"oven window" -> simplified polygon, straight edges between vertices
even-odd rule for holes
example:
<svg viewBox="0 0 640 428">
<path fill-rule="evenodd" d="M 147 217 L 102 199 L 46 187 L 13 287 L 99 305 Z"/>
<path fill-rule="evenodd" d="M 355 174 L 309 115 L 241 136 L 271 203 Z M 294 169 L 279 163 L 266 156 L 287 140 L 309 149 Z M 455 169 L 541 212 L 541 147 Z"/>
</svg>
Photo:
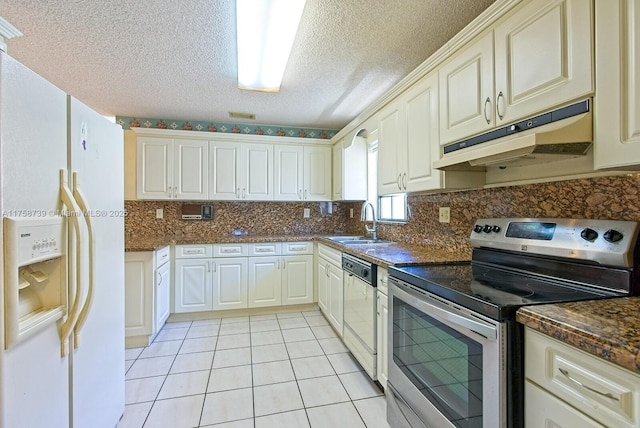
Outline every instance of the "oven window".
<svg viewBox="0 0 640 428">
<path fill-rule="evenodd" d="M 393 359 L 395 363 L 424 396 L 446 416 L 456 427 L 482 427 L 482 370 L 483 364 L 482 345 L 398 299 L 393 298 Z"/>
</svg>

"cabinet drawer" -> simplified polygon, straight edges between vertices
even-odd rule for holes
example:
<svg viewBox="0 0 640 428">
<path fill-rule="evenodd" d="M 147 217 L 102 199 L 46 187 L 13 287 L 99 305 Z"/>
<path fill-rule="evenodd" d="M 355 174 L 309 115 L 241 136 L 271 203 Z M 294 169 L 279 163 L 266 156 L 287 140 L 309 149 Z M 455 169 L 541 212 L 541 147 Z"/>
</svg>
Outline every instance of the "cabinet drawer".
<svg viewBox="0 0 640 428">
<path fill-rule="evenodd" d="M 261 243 L 259 244 L 249 244 L 249 256 L 264 256 L 281 255 L 281 243 Z"/>
<path fill-rule="evenodd" d="M 155 263 L 157 267 L 161 266 L 165 263 L 169 261 L 170 257 L 170 248 L 169 246 L 165 246 L 155 251 Z"/>
<path fill-rule="evenodd" d="M 542 334 L 527 328 L 525 335 L 525 376 L 545 389 L 592 418 L 607 426 L 640 428 L 640 376 L 629 371 Z"/>
<path fill-rule="evenodd" d="M 528 428 L 545 427 L 571 428 L 575 427 L 586 428 L 604 428 L 604 426 L 596 422 L 551 394 L 541 389 L 531 382 L 525 381 L 525 424 Z"/>
<path fill-rule="evenodd" d="M 341 252 L 330 247 L 322 244 L 318 243 L 318 256 L 324 258 L 337 266 L 342 270 L 342 254 Z"/>
<path fill-rule="evenodd" d="M 282 255 L 300 255 L 313 254 L 313 246 L 311 242 L 286 242 L 282 244 Z"/>
<path fill-rule="evenodd" d="M 203 244 L 199 245 L 177 245 L 175 248 L 175 259 L 201 258 L 208 258 L 212 257 L 212 245 L 208 244 Z"/>
<path fill-rule="evenodd" d="M 213 257 L 231 257 L 248 256 L 248 244 L 213 244 Z"/>
</svg>

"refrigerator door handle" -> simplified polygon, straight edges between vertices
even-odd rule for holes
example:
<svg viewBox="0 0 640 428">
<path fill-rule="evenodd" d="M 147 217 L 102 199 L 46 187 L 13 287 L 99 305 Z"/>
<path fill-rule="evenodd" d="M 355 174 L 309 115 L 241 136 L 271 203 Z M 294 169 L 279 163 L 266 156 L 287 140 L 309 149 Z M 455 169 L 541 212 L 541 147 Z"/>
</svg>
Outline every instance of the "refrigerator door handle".
<svg viewBox="0 0 640 428">
<path fill-rule="evenodd" d="M 74 348 L 78 348 L 80 341 L 80 332 L 85 322 L 93 302 L 95 277 L 94 263 L 95 251 L 95 236 L 91 216 L 92 212 L 87 203 L 84 195 L 79 186 L 78 172 L 73 172 L 73 195 L 79 207 L 81 208 L 83 216 L 87 226 L 88 236 L 88 281 L 87 296 L 74 329 Z"/>
<path fill-rule="evenodd" d="M 62 203 L 66 206 L 69 211 L 69 220 L 72 224 L 75 231 L 75 286 L 75 294 L 73 303 L 68 302 L 67 318 L 60 328 L 61 348 L 61 354 L 63 358 L 69 354 L 69 337 L 77 322 L 81 310 L 80 299 L 83 293 L 81 277 L 83 273 L 81 257 L 82 253 L 81 249 L 82 245 L 81 232 L 78 218 L 81 214 L 80 209 L 77 204 L 68 185 L 67 170 L 60 170 L 60 190 Z M 68 297 L 70 294 L 71 282 L 70 280 L 67 289 Z M 74 258 L 68 255 L 71 262 Z"/>
</svg>

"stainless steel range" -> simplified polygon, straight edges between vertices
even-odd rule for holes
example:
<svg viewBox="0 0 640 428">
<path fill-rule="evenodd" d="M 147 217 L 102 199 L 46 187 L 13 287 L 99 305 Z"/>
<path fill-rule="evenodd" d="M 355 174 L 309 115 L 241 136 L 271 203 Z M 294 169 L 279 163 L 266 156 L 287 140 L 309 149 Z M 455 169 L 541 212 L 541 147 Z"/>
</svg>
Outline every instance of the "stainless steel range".
<svg viewBox="0 0 640 428">
<path fill-rule="evenodd" d="M 473 249 L 472 262 L 389 268 L 389 379 L 387 384 L 388 420 L 392 427 L 523 427 L 523 327 L 515 322 L 515 313 L 520 306 L 617 297 L 640 294 L 638 236 L 638 223 L 625 221 L 515 218 L 511 219 L 483 219 L 476 222 L 470 238 Z"/>
</svg>

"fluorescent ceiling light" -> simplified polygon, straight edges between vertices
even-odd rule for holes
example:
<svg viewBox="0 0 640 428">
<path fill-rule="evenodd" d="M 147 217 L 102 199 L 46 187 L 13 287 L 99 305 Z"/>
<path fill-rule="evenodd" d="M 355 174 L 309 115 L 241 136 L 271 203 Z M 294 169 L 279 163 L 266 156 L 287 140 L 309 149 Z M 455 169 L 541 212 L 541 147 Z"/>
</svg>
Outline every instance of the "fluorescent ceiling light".
<svg viewBox="0 0 640 428">
<path fill-rule="evenodd" d="M 306 0 L 236 0 L 237 28 L 238 80 L 238 87 L 242 89 L 273 92 L 278 92 L 297 30 L 298 26 Z"/>
</svg>

